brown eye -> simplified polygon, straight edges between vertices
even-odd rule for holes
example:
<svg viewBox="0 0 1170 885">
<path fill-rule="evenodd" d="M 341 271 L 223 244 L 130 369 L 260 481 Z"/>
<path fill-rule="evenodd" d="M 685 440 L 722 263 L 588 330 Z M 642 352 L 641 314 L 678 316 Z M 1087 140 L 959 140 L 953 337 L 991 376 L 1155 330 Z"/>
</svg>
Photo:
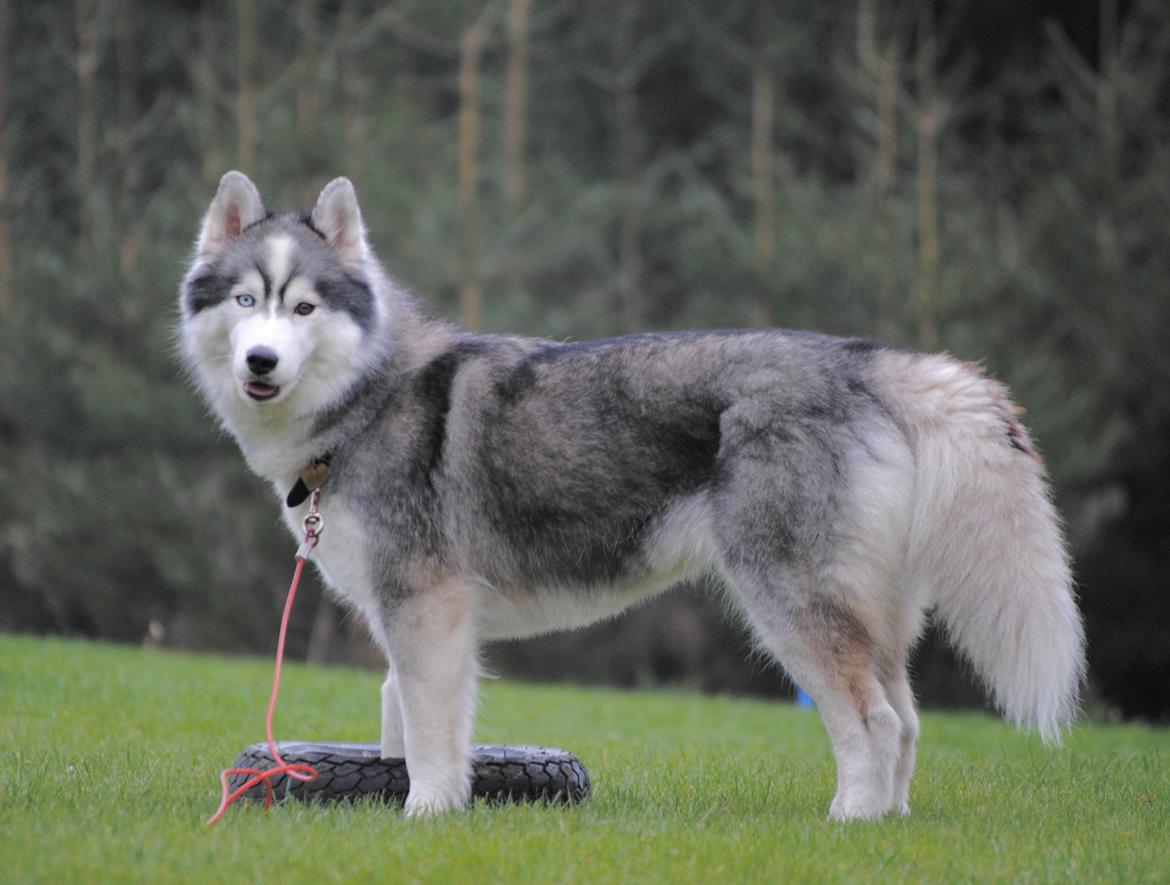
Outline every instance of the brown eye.
<svg viewBox="0 0 1170 885">
<path fill-rule="evenodd" d="M 294 314 L 301 316 L 306 316 L 312 313 L 315 309 L 315 305 L 305 302 L 300 302 L 294 309 Z"/>
</svg>

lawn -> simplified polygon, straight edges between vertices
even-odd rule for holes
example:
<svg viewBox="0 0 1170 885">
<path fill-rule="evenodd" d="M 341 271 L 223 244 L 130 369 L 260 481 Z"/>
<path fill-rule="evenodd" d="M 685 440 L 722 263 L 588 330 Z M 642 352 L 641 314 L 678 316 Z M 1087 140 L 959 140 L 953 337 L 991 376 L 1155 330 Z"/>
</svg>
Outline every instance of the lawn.
<svg viewBox="0 0 1170 885">
<path fill-rule="evenodd" d="M 901 881 L 1167 881 L 1170 877 L 1170 732 L 1135 726 L 1081 725 L 1056 752 L 994 720 L 976 715 L 925 714 L 911 818 L 842 826 L 826 820 L 835 777 L 826 737 L 816 715 L 779 704 L 663 692 L 636 693 L 488 681 L 482 699 L 476 739 L 484 742 L 539 743 L 571 749 L 588 765 L 595 789 L 591 801 L 576 807 L 489 807 L 435 821 L 405 821 L 398 809 L 381 806 L 236 808 L 214 829 L 202 825 L 219 802 L 218 772 L 243 745 L 259 740 L 271 665 L 268 661 L 195 656 L 79 642 L 0 636 L 0 882 L 166 881 L 743 882 L 866 880 Z M 275 727 L 278 739 L 377 740 L 379 680 L 375 674 L 289 665 Z"/>
</svg>

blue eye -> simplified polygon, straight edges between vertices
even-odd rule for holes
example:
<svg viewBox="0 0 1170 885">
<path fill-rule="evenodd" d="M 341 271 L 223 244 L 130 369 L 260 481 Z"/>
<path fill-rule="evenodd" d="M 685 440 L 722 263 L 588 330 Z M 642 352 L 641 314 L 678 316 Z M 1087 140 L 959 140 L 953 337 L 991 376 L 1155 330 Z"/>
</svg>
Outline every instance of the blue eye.
<svg viewBox="0 0 1170 885">
<path fill-rule="evenodd" d="M 236 297 L 237 303 L 241 306 L 247 308 L 255 305 L 255 300 L 253 296 L 249 294 L 241 294 Z"/>
</svg>

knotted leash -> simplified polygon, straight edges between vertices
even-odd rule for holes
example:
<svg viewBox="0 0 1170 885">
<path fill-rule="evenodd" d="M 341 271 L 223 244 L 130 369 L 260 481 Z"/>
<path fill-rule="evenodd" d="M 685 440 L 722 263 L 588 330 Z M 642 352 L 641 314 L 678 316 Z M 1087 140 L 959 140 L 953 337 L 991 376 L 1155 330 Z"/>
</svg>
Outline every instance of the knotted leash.
<svg viewBox="0 0 1170 885">
<path fill-rule="evenodd" d="M 307 783 L 315 781 L 319 774 L 313 766 L 302 763 L 286 763 L 278 750 L 272 731 L 272 725 L 279 687 L 287 629 L 296 593 L 306 561 L 319 542 L 324 526 L 324 520 L 318 509 L 321 486 L 328 480 L 328 459 L 314 459 L 313 463 L 300 473 L 297 483 L 288 495 L 288 507 L 297 506 L 307 498 L 311 501 L 309 511 L 304 520 L 304 538 L 295 555 L 296 565 L 288 592 L 279 630 L 272 686 L 265 721 L 265 731 L 268 747 L 276 766 L 268 769 L 246 768 L 229 768 L 222 771 L 220 776 L 222 796 L 219 808 L 205 824 L 211 826 L 218 822 L 235 800 L 259 784 L 263 784 L 265 792 L 263 808 L 267 810 L 275 800 L 271 781 L 282 774 L 296 781 Z M 247 780 L 232 792 L 229 786 L 229 778 L 236 775 L 248 775 Z"/>
</svg>

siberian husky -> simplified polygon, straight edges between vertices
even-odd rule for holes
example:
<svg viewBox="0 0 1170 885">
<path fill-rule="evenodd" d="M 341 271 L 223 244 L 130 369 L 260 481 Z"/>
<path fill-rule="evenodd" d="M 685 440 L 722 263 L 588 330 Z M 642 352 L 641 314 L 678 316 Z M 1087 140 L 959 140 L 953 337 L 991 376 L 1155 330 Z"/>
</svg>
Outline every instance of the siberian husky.
<svg viewBox="0 0 1170 885">
<path fill-rule="evenodd" d="M 773 330 L 638 335 L 577 343 L 472 333 L 431 317 L 386 275 L 370 248 L 353 187 L 342 177 L 325 187 L 311 213 L 271 214 L 248 177 L 230 171 L 209 206 L 180 296 L 182 354 L 200 390 L 255 472 L 271 483 L 295 535 L 306 511 L 302 473 L 311 463 L 329 463 L 319 505 L 327 526 L 313 557 L 329 585 L 364 614 L 390 665 L 382 692 L 382 755 L 406 758 L 411 781 L 406 813 L 428 815 L 465 807 L 470 797 L 470 752 L 481 641 L 561 630 L 607 618 L 687 578 L 715 572 L 763 647 L 810 693 L 823 718 L 837 762 L 837 791 L 828 815 L 838 821 L 906 813 L 919 727 L 905 661 L 933 609 L 1007 717 L 1052 742 L 1075 714 L 1084 664 L 1082 626 L 1071 586 L 1069 559 L 1042 465 L 1005 389 L 969 364 L 858 340 Z"/>
</svg>

